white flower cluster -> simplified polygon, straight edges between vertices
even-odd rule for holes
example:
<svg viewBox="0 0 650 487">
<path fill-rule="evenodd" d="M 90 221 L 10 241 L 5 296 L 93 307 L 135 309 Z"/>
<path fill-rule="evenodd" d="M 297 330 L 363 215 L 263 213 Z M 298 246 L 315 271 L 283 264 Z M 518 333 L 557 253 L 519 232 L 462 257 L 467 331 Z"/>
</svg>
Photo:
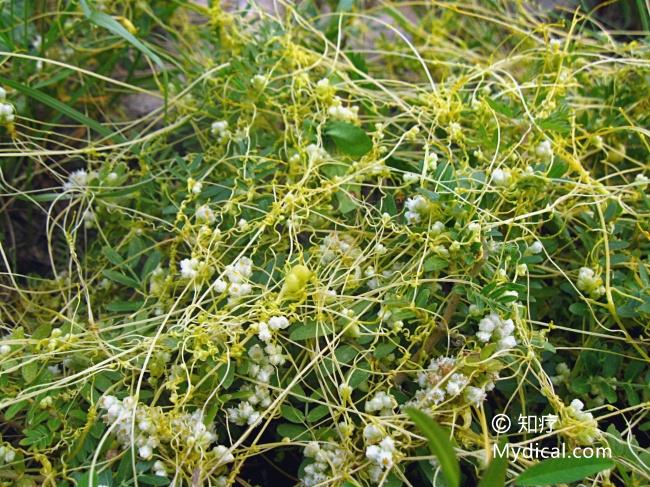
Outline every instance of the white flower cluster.
<svg viewBox="0 0 650 487">
<path fill-rule="evenodd" d="M 556 365 L 555 370 L 557 375 L 551 376 L 551 380 L 553 384 L 558 385 L 562 383 L 568 383 L 570 376 L 571 372 L 568 366 L 565 362 L 561 362 Z"/>
<path fill-rule="evenodd" d="M 183 278 L 191 280 L 196 279 L 201 271 L 206 265 L 205 261 L 202 261 L 196 258 L 184 258 L 179 264 L 181 276 Z"/>
<path fill-rule="evenodd" d="M 258 323 L 257 327 L 258 333 L 258 337 L 261 341 L 266 342 L 270 341 L 273 335 L 272 332 L 276 332 L 280 330 L 285 329 L 289 326 L 289 322 L 287 318 L 283 316 L 277 316 L 269 319 L 268 323 L 264 322 Z"/>
<path fill-rule="evenodd" d="M 592 413 L 584 411 L 584 403 L 578 399 L 573 399 L 567 410 L 568 415 L 573 419 L 582 423 L 577 435 L 579 441 L 583 443 L 590 443 L 594 441 L 598 434 L 598 429 L 597 422 L 593 417 Z"/>
<path fill-rule="evenodd" d="M 596 275 L 593 269 L 586 267 L 582 267 L 579 271 L 577 282 L 578 289 L 587 292 L 591 297 L 596 298 L 602 296 L 605 292 L 602 279 Z"/>
<path fill-rule="evenodd" d="M 225 121 L 216 121 L 212 123 L 211 127 L 211 131 L 212 135 L 217 137 L 220 143 L 227 141 L 230 136 L 230 133 L 228 129 L 228 122 L 224 120 Z"/>
<path fill-rule="evenodd" d="M 306 147 L 306 150 L 309 160 L 314 163 L 318 163 L 326 160 L 329 156 L 328 152 L 321 147 L 315 144 L 311 144 Z"/>
<path fill-rule="evenodd" d="M 14 461 L 16 454 L 14 450 L 9 446 L 0 445 L 0 462 L 1 464 L 4 460 L 5 463 L 10 463 Z"/>
<path fill-rule="evenodd" d="M 487 396 L 485 389 L 479 387 L 471 386 L 467 386 L 465 392 L 465 397 L 468 403 L 478 407 L 486 398 Z"/>
<path fill-rule="evenodd" d="M 162 477 L 167 477 L 167 471 L 164 462 L 158 460 L 156 461 L 155 461 L 152 467 L 154 474 L 154 475 Z"/>
<path fill-rule="evenodd" d="M 476 335 L 479 340 L 486 343 L 493 339 L 495 340 L 500 350 L 512 348 L 517 345 L 517 341 L 514 336 L 515 326 L 512 319 L 503 320 L 498 314 L 493 312 L 481 319 L 478 325 L 479 330 Z"/>
<path fill-rule="evenodd" d="M 0 123 L 5 124 L 13 122 L 15 118 L 13 105 L 5 102 L 6 98 L 6 92 L 4 88 L 0 87 Z"/>
<path fill-rule="evenodd" d="M 203 184 L 199 181 L 194 180 L 193 178 L 189 178 L 187 182 L 188 190 L 189 191 L 193 194 L 197 195 L 201 193 L 203 186 Z"/>
<path fill-rule="evenodd" d="M 63 189 L 66 191 L 74 189 L 85 190 L 91 180 L 95 179 L 98 175 L 96 171 L 92 171 L 88 172 L 82 169 L 80 169 L 71 173 L 68 177 L 68 181 L 63 185 Z"/>
<path fill-rule="evenodd" d="M 216 221 L 216 217 L 214 211 L 206 204 L 205 204 L 198 207 L 195 212 L 195 216 L 196 220 L 203 223 L 212 224 Z"/>
<path fill-rule="evenodd" d="M 250 385 L 242 387 L 242 391 L 248 391 L 252 392 L 251 396 L 245 401 L 240 402 L 237 407 L 229 408 L 228 411 L 229 421 L 239 425 L 252 424 L 259 420 L 260 414 L 254 407 L 258 406 L 263 409 L 268 407 L 271 403 L 271 399 L 270 390 L 268 386 L 276 367 L 283 365 L 286 361 L 286 357 L 282 353 L 280 345 L 268 344 L 263 348 L 257 344 L 249 349 L 248 355 L 251 360 L 247 373 L 248 377 L 258 382 L 253 389 Z"/>
<path fill-rule="evenodd" d="M 439 357 L 431 360 L 428 369 L 418 373 L 418 382 L 420 389 L 416 391 L 414 399 L 406 404 L 427 411 L 447 399 L 452 399 L 464 392 L 464 396 L 467 402 L 473 405 L 479 405 L 486 399 L 486 391 L 491 391 L 494 387 L 494 382 L 489 382 L 481 387 L 471 385 L 468 377 L 461 373 L 455 372 L 456 364 L 456 359 L 449 357 Z"/>
<path fill-rule="evenodd" d="M 365 411 L 369 413 L 379 412 L 379 415 L 384 416 L 391 415 L 394 408 L 397 406 L 397 402 L 393 396 L 383 391 L 380 391 L 375 394 L 373 398 L 367 401 L 365 405 Z"/>
<path fill-rule="evenodd" d="M 643 188 L 645 188 L 649 183 L 650 185 L 650 178 L 641 173 L 638 173 L 635 178 L 635 183 L 639 184 Z"/>
<path fill-rule="evenodd" d="M 216 441 L 217 437 L 212 428 L 207 428 L 203 421 L 203 416 L 201 410 L 197 410 L 192 413 L 185 413 L 178 418 L 172 419 L 171 423 L 172 429 L 187 446 L 197 451 L 207 451 L 211 444 Z"/>
<path fill-rule="evenodd" d="M 420 175 L 416 173 L 412 172 L 405 172 L 402 177 L 404 182 L 404 184 L 412 184 L 416 182 L 420 179 Z"/>
<path fill-rule="evenodd" d="M 358 116 L 359 106 L 353 106 L 347 107 L 343 106 L 342 101 L 338 96 L 335 96 L 333 100 L 332 104 L 328 109 L 328 115 L 333 118 L 339 120 L 349 122 L 353 122 L 358 120 Z"/>
<path fill-rule="evenodd" d="M 308 465 L 304 469 L 304 476 L 302 480 L 306 487 L 310 487 L 323 484 L 340 474 L 347 460 L 347 451 L 335 444 L 329 443 L 325 443 L 322 447 L 317 441 L 312 441 L 305 447 L 304 452 L 305 457 L 314 459 L 314 462 Z"/>
<path fill-rule="evenodd" d="M 356 246 L 353 239 L 350 235 L 333 232 L 325 237 L 320 247 L 321 257 L 321 262 L 325 264 L 332 262 L 339 256 L 347 257 L 351 260 L 356 260 L 361 255 L 361 251 Z"/>
<path fill-rule="evenodd" d="M 0 344 L 0 356 L 2 355 L 6 355 L 10 353 L 11 353 L 11 349 L 10 345 L 6 344 L 2 344 L 1 346 Z"/>
<path fill-rule="evenodd" d="M 225 266 L 225 276 L 228 282 L 220 278 L 215 281 L 213 285 L 216 292 L 221 293 L 227 289 L 230 297 L 229 304 L 251 293 L 252 288 L 248 280 L 252 274 L 252 261 L 246 257 L 241 257 L 232 264 Z"/>
<path fill-rule="evenodd" d="M 497 186 L 508 186 L 512 179 L 512 175 L 509 169 L 505 169 L 497 168 L 492 171 L 491 177 L 491 181 Z"/>
<path fill-rule="evenodd" d="M 136 406 L 135 400 L 129 396 L 125 397 L 122 401 L 118 400 L 115 396 L 109 395 L 102 397 L 98 406 L 106 411 L 103 417 L 105 422 L 109 425 L 115 424 L 115 433 L 119 442 L 121 443 L 123 447 L 128 447 L 131 443 L 131 431 L 133 427 L 133 411 Z M 138 454 L 142 459 L 147 460 L 152 459 L 154 450 L 160 443 L 157 431 L 157 425 L 159 421 L 156 410 L 139 405 L 136 411 L 135 418 L 135 445 L 138 449 Z"/>
<path fill-rule="evenodd" d="M 150 274 L 149 290 L 151 294 L 155 295 L 159 295 L 163 290 L 164 282 L 166 277 L 164 269 L 160 265 Z"/>
<path fill-rule="evenodd" d="M 420 195 L 418 195 L 413 198 L 408 198 L 405 203 L 405 206 L 407 210 L 405 214 L 408 223 L 411 224 L 417 223 L 421 221 L 422 213 L 426 211 L 429 207 L 429 204 L 425 198 Z"/>
<path fill-rule="evenodd" d="M 383 471 L 384 470 L 392 468 L 394 466 L 396 449 L 394 440 L 390 436 L 386 436 L 377 444 L 369 445 L 366 449 L 366 457 L 375 465 L 372 465 L 369 471 L 371 479 L 375 483 L 380 481 Z"/>
</svg>

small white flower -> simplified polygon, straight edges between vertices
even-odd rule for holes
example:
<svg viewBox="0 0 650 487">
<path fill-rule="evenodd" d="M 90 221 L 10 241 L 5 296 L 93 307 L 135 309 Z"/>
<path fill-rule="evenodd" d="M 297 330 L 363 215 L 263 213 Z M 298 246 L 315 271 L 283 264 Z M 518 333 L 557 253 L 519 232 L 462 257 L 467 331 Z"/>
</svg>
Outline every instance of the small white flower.
<svg viewBox="0 0 650 487">
<path fill-rule="evenodd" d="M 531 244 L 528 248 L 528 251 L 533 254 L 537 254 L 542 252 L 544 248 L 542 243 L 538 240 L 537 240 Z"/>
<path fill-rule="evenodd" d="M 214 281 L 213 286 L 214 290 L 218 293 L 222 293 L 226 290 L 227 286 L 227 283 L 223 280 L 219 278 Z"/>
<path fill-rule="evenodd" d="M 438 159 L 438 155 L 435 153 L 429 153 L 425 158 L 424 162 L 426 167 L 429 171 L 435 171 L 437 167 Z"/>
<path fill-rule="evenodd" d="M 365 426 L 363 432 L 363 436 L 365 440 L 369 443 L 377 443 L 382 438 L 383 434 L 380 428 L 373 424 L 369 424 Z"/>
<path fill-rule="evenodd" d="M 574 411 L 579 412 L 583 410 L 584 408 L 584 404 L 581 400 L 576 398 L 572 400 L 569 407 L 573 409 Z"/>
<path fill-rule="evenodd" d="M 273 317 L 269 319 L 269 324 L 268 322 L 269 327 L 273 330 L 278 330 L 287 328 L 289 326 L 289 322 L 287 318 L 283 316 L 276 316 L 278 317 Z"/>
<path fill-rule="evenodd" d="M 491 181 L 497 186 L 506 186 L 510 183 L 511 179 L 511 172 L 507 169 L 502 169 L 498 168 L 493 170 L 491 177 Z"/>
<path fill-rule="evenodd" d="M 6 103 L 0 103 L 0 123 L 8 123 L 13 122 L 15 118 L 13 105 Z"/>
<path fill-rule="evenodd" d="M 374 250 L 378 255 L 384 255 L 387 251 L 386 247 L 383 244 L 379 243 L 375 245 Z"/>
<path fill-rule="evenodd" d="M 204 204 L 197 208 L 195 212 L 195 216 L 197 220 L 210 224 L 214 223 L 216 219 L 215 214 L 209 206 Z"/>
<path fill-rule="evenodd" d="M 536 147 L 535 152 L 538 157 L 545 159 L 552 159 L 553 153 L 551 142 L 548 140 L 544 140 Z"/>
<path fill-rule="evenodd" d="M 407 210 L 405 214 L 408 223 L 411 224 L 420 222 L 421 218 L 421 213 L 428 209 L 429 205 L 426 199 L 422 195 L 418 195 L 413 198 L 408 198 L 405 203 L 405 206 Z"/>
<path fill-rule="evenodd" d="M 189 279 L 193 279 L 197 277 L 200 264 L 199 260 L 195 258 L 187 259 L 187 258 L 180 261 L 180 271 L 183 278 Z"/>
<path fill-rule="evenodd" d="M 644 187 L 650 183 L 650 178 L 641 173 L 640 173 L 636 175 L 635 179 L 635 183 L 637 183 Z"/>
<path fill-rule="evenodd" d="M 445 231 L 445 224 L 440 221 L 435 221 L 431 228 L 431 233 L 434 235 L 438 235 Z"/>
<path fill-rule="evenodd" d="M 461 373 L 454 373 L 449 380 L 445 388 L 446 392 L 451 396 L 455 396 L 459 394 L 467 385 L 469 381 L 465 375 Z"/>
<path fill-rule="evenodd" d="M 227 132 L 228 126 L 228 122 L 226 121 L 216 121 L 212 123 L 211 128 L 211 133 L 214 135 L 221 137 L 225 136 Z"/>
<path fill-rule="evenodd" d="M 405 184 L 410 184 L 414 183 L 418 181 L 420 177 L 417 173 L 407 172 L 403 174 L 403 180 Z"/>
<path fill-rule="evenodd" d="M 232 453 L 229 448 L 223 445 L 218 445 L 213 448 L 215 455 L 218 460 L 218 465 L 223 465 L 234 461 L 234 457 Z"/>
<path fill-rule="evenodd" d="M 97 173 L 93 171 L 88 172 L 82 169 L 80 169 L 73 172 L 68 176 L 68 180 L 63 186 L 64 190 L 79 189 L 85 189 L 88 185 L 91 180 L 97 177 Z"/>
<path fill-rule="evenodd" d="M 148 445 L 144 445 L 140 447 L 139 447 L 138 451 L 141 458 L 145 460 L 148 460 L 152 458 L 153 454 L 153 449 Z"/>
<path fill-rule="evenodd" d="M 8 449 L 7 449 L 4 455 L 4 459 L 6 463 L 10 463 L 14 461 L 16 454 L 14 450 Z"/>
<path fill-rule="evenodd" d="M 263 322 L 262 322 L 258 324 L 258 338 L 262 341 L 266 342 L 270 340 L 271 340 L 272 336 L 271 332 L 267 323 Z"/>
<path fill-rule="evenodd" d="M 11 351 L 11 347 L 7 344 L 4 344 L 0 345 L 0 355 L 6 355 L 10 353 Z"/>
<path fill-rule="evenodd" d="M 252 78 L 251 83 L 257 90 L 263 90 L 267 83 L 267 79 L 265 76 L 261 75 L 257 74 L 259 75 L 256 75 Z"/>
</svg>

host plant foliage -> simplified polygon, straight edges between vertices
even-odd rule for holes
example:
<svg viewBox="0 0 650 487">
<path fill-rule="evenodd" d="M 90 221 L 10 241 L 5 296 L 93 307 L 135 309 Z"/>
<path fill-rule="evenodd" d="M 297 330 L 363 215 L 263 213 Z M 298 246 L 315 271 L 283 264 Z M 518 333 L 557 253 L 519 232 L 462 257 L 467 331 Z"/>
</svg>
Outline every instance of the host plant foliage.
<svg viewBox="0 0 650 487">
<path fill-rule="evenodd" d="M 0 382 L 0 485 L 96 486 L 157 485 L 446 485 L 439 463 L 405 409 L 421 409 L 448 433 L 460 463 L 463 486 L 481 479 L 498 439 L 490 424 L 493 415 L 505 412 L 514 422 L 506 437 L 510 443 L 610 447 L 617 467 L 590 476 L 597 485 L 645 485 L 650 478 L 649 430 L 650 214 L 649 179 L 650 46 L 643 36 L 609 34 L 581 10 L 547 19 L 520 2 L 342 2 L 326 7 L 309 2 L 244 5 L 240 10 L 182 2 L 44 2 L 7 2 L 2 8 L 0 95 L 2 201 Z M 519 432 L 519 415 L 557 415 L 554 432 Z M 510 481 L 535 461 L 521 458 L 507 465 Z"/>
</svg>

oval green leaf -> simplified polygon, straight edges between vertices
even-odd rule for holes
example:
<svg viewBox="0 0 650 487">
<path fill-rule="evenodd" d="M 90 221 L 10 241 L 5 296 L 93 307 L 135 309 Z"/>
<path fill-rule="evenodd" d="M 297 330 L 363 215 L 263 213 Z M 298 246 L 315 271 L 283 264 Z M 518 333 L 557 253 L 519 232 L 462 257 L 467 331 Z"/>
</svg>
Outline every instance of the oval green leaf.
<svg viewBox="0 0 650 487">
<path fill-rule="evenodd" d="M 364 155 L 372 149 L 372 141 L 362 129 L 356 126 L 346 122 L 331 122 L 326 125 L 325 134 L 332 138 L 338 149 L 345 153 L 354 157 L 360 157 Z"/>
</svg>

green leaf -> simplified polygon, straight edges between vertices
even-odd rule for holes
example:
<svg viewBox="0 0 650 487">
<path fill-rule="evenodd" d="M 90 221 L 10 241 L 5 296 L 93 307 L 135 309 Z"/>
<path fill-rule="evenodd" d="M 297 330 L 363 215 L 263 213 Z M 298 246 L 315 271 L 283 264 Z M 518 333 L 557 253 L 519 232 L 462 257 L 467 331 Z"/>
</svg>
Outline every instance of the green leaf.
<svg viewBox="0 0 650 487">
<path fill-rule="evenodd" d="M 425 272 L 433 272 L 438 271 L 444 269 L 448 266 L 449 262 L 447 260 L 437 256 L 431 256 L 425 260 L 423 264 L 423 268 Z"/>
<path fill-rule="evenodd" d="M 458 461 L 455 454 L 454 448 L 449 438 L 448 432 L 433 421 L 433 419 L 418 409 L 410 408 L 406 408 L 405 412 L 421 431 L 427 439 L 431 453 L 437 457 L 444 477 L 448 487 L 458 487 L 460 484 L 460 469 Z"/>
<path fill-rule="evenodd" d="M 108 260 L 112 264 L 116 266 L 121 266 L 124 260 L 119 253 L 112 248 L 108 246 L 104 246 L 102 249 L 102 253 Z"/>
<path fill-rule="evenodd" d="M 169 485 L 170 481 L 169 478 L 156 475 L 138 475 L 138 481 L 146 485 L 159 486 L 165 485 Z"/>
<path fill-rule="evenodd" d="M 134 36 L 123 26 L 111 16 L 101 12 L 92 10 L 86 0 L 80 0 L 80 4 L 85 17 L 92 23 L 107 30 L 128 42 L 147 56 L 160 67 L 163 68 L 163 64 L 159 56 L 150 49 Z"/>
<path fill-rule="evenodd" d="M 548 178 L 560 178 L 565 174 L 569 167 L 568 163 L 563 160 L 558 158 L 554 161 L 547 174 Z"/>
<path fill-rule="evenodd" d="M 333 326 L 322 323 L 314 322 L 309 322 L 302 325 L 297 325 L 295 329 L 290 334 L 290 339 L 296 341 L 302 341 L 313 338 L 324 336 L 333 332 Z"/>
<path fill-rule="evenodd" d="M 141 300 L 137 300 L 135 301 L 114 301 L 106 305 L 106 310 L 113 312 L 129 312 L 136 311 L 140 309 L 145 302 Z"/>
<path fill-rule="evenodd" d="M 567 106 L 563 105 L 556 111 L 547 118 L 538 123 L 539 127 L 543 130 L 549 130 L 565 135 L 569 133 L 571 128 L 569 120 L 569 112 Z"/>
<path fill-rule="evenodd" d="M 51 323 L 45 323 L 36 328 L 36 330 L 32 333 L 31 338 L 34 339 L 44 339 L 50 336 L 52 330 L 52 326 Z"/>
<path fill-rule="evenodd" d="M 356 126 L 346 122 L 329 122 L 325 129 L 325 134 L 332 138 L 338 149 L 345 153 L 354 157 L 360 157 L 364 155 L 372 149 L 372 141 L 362 129 Z"/>
<path fill-rule="evenodd" d="M 513 118 L 515 115 L 515 111 L 508 105 L 502 102 L 489 98 L 485 98 L 485 100 L 490 107 L 496 112 L 506 116 L 509 118 Z"/>
<path fill-rule="evenodd" d="M 613 468 L 615 464 L 612 460 L 601 458 L 586 458 L 555 458 L 543 460 L 529 468 L 517 477 L 514 485 L 521 486 L 540 486 L 574 482 L 604 470 Z"/>
<path fill-rule="evenodd" d="M 374 353 L 375 358 L 380 359 L 385 357 L 391 353 L 396 347 L 396 343 L 389 342 L 387 343 L 382 343 L 378 344 L 375 348 Z"/>
<path fill-rule="evenodd" d="M 320 405 L 310 410 L 306 417 L 307 421 L 311 423 L 315 422 L 327 415 L 329 412 L 329 408 L 325 405 Z"/>
<path fill-rule="evenodd" d="M 141 278 L 144 279 L 156 269 L 160 263 L 162 257 L 159 251 L 153 251 L 148 257 L 142 269 Z"/>
<path fill-rule="evenodd" d="M 282 417 L 294 423 L 303 423 L 305 418 L 302 412 L 296 408 L 287 404 L 285 404 L 280 407 Z"/>
<path fill-rule="evenodd" d="M 102 273 L 105 277 L 111 280 L 124 285 L 128 287 L 134 288 L 138 288 L 140 284 L 138 281 L 119 272 L 110 270 L 104 270 Z"/>
<path fill-rule="evenodd" d="M 349 213 L 357 208 L 357 204 L 355 202 L 348 194 L 343 191 L 336 191 L 336 198 L 338 202 L 338 210 L 343 214 Z"/>
<path fill-rule="evenodd" d="M 28 400 L 24 400 L 16 403 L 8 407 L 4 415 L 5 421 L 9 421 L 13 418 L 23 409 L 29 405 Z"/>
<path fill-rule="evenodd" d="M 300 438 L 305 439 L 310 436 L 305 427 L 294 424 L 289 424 L 286 423 L 278 425 L 276 432 L 282 438 L 287 437 L 292 439 L 296 439 Z"/>
<path fill-rule="evenodd" d="M 25 364 L 21 367 L 21 372 L 24 380 L 28 384 L 34 381 L 38 375 L 39 367 L 38 363 L 36 361 L 32 361 Z"/>
<path fill-rule="evenodd" d="M 418 187 L 416 191 L 431 201 L 434 202 L 440 199 L 440 195 L 439 194 L 424 188 L 420 187 Z"/>
<path fill-rule="evenodd" d="M 496 455 L 492 460 L 485 471 L 477 487 L 504 487 L 508 463 L 508 455 Z M 501 446 L 503 447 L 506 443 L 502 439 Z"/>
</svg>

